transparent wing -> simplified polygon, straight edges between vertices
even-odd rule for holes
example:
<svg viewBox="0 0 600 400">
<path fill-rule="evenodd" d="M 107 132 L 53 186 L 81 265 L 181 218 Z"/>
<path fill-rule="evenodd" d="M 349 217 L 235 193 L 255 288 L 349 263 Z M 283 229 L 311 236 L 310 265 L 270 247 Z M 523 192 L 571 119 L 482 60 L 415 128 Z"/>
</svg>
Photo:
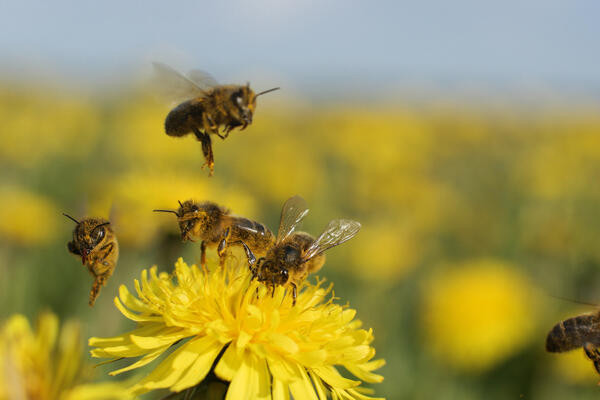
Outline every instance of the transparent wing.
<svg viewBox="0 0 600 400">
<path fill-rule="evenodd" d="M 352 220 L 338 219 L 340 220 L 331 220 L 324 231 L 307 250 L 302 259 L 306 261 L 327 250 L 343 243 L 357 234 L 360 229 L 361 225 L 360 223 Z"/>
<path fill-rule="evenodd" d="M 188 75 L 189 79 L 195 83 L 196 85 L 204 90 L 208 90 L 218 85 L 218 83 L 213 76 L 206 72 L 201 70 L 191 70 Z"/>
<path fill-rule="evenodd" d="M 308 212 L 308 207 L 306 201 L 300 196 L 296 195 L 288 199 L 284 204 L 282 209 L 279 228 L 277 236 L 277 244 L 293 233 L 298 225 Z"/>
<path fill-rule="evenodd" d="M 178 103 L 206 94 L 205 90 L 192 80 L 177 72 L 177 71 L 165 64 L 155 62 L 153 64 L 155 72 L 154 82 L 156 87 L 156 90 L 162 98 L 169 102 L 178 102 Z"/>
</svg>

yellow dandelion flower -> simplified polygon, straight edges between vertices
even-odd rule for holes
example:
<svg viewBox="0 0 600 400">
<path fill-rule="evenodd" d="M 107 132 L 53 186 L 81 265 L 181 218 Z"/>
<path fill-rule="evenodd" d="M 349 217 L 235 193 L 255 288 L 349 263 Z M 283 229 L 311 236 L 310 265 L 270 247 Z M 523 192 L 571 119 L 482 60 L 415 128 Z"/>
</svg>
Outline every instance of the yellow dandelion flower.
<svg viewBox="0 0 600 400">
<path fill-rule="evenodd" d="M 535 310 L 535 289 L 519 271 L 517 267 L 499 260 L 483 259 L 462 263 L 449 270 L 439 272 L 425 285 L 423 293 L 423 323 L 430 348 L 439 358 L 456 367 L 469 371 L 479 371 L 487 369 L 507 358 L 519 350 L 530 341 L 535 332 L 536 317 Z"/>
<path fill-rule="evenodd" d="M 2 121 L 2 146 L 0 146 L 0 159 L 18 167 L 28 169 L 42 168 L 54 158 L 82 160 L 89 156 L 96 142 L 100 126 L 100 110 L 89 99 L 74 93 L 36 86 L 37 87 L 1 87 L 0 92 L 0 121 Z M 67 144 L 77 142 L 77 151 L 73 151 Z"/>
<path fill-rule="evenodd" d="M 228 257 L 226 267 L 201 269 L 194 265 L 188 266 L 181 258 L 176 262 L 173 276 L 163 272 L 158 274 L 156 266 L 142 272 L 140 281 L 135 281 L 137 297 L 131 294 L 124 285 L 120 287 L 120 295 L 114 302 L 124 316 L 139 323 L 135 330 L 110 338 L 91 338 L 92 356 L 104 358 L 141 357 L 128 367 L 110 372 L 114 375 L 149 364 L 173 347 L 177 347 L 145 377 L 131 388 L 132 394 L 140 394 L 155 389 L 167 388 L 175 392 L 195 387 L 212 371 L 219 378 L 229 383 L 226 399 L 289 399 L 291 394 L 294 399 L 326 399 L 328 394 L 332 399 L 369 399 L 370 390 L 360 386 L 362 381 L 379 383 L 384 378 L 372 371 L 384 365 L 384 360 L 372 360 L 376 351 L 370 344 L 373 339 L 372 330 L 360 329 L 361 322 L 355 319 L 355 310 L 333 303 L 330 287 L 324 288 L 321 283 L 304 285 L 294 306 L 284 288 L 278 287 L 271 294 L 265 286 L 252 280 L 247 265 L 233 254 Z M 337 367 L 343 367 L 356 378 L 349 379 L 340 374 Z"/>
<path fill-rule="evenodd" d="M 0 190 L 0 238 L 6 239 L 18 244 L 26 246 L 31 245 L 39 245 L 47 243 L 53 239 L 53 235 L 56 230 L 58 210 L 55 204 L 49 199 L 43 196 L 30 191 L 26 188 L 15 185 L 4 185 Z M 44 226 L 45 229 L 34 229 L 35 226 Z"/>
<path fill-rule="evenodd" d="M 127 399 L 131 398 L 120 384 L 112 383 L 90 384 L 81 384 L 84 379 L 81 361 L 82 347 L 79 325 L 73 322 L 65 324 L 60 331 L 57 316 L 50 313 L 43 313 L 39 318 L 36 332 L 32 331 L 30 324 L 24 316 L 16 314 L 7 320 L 0 332 L 0 400 L 14 399 L 57 400 L 92 400 Z"/>
</svg>

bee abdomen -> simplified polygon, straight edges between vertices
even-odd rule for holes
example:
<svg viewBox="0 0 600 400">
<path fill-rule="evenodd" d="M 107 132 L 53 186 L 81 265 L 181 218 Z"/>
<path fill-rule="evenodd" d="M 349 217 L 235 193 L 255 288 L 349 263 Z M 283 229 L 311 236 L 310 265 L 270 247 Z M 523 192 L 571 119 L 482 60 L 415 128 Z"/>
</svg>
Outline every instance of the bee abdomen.
<svg viewBox="0 0 600 400">
<path fill-rule="evenodd" d="M 547 352 L 563 352 L 575 349 L 582 346 L 586 343 L 600 344 L 600 333 L 599 326 L 600 320 L 597 314 L 589 314 L 574 317 L 560 322 L 554 326 L 547 336 L 546 345 Z"/>
<path fill-rule="evenodd" d="M 189 100 L 185 102 L 180 104 L 176 107 L 170 111 L 165 120 L 165 132 L 170 136 L 183 136 L 192 131 L 192 128 L 190 124 L 190 116 L 191 104 Z"/>
</svg>

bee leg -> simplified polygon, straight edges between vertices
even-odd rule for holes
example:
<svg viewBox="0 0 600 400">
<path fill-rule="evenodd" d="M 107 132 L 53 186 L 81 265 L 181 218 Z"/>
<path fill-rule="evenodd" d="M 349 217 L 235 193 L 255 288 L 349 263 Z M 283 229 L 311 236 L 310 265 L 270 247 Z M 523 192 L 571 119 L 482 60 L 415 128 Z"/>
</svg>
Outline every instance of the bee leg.
<svg viewBox="0 0 600 400">
<path fill-rule="evenodd" d="M 588 342 L 584 344 L 583 348 L 586 355 L 593 363 L 596 370 L 600 375 L 600 351 L 597 346 L 590 342 Z"/>
<path fill-rule="evenodd" d="M 214 171 L 214 155 L 213 155 L 211 139 L 209 134 L 200 132 L 197 128 L 193 128 L 195 134 L 197 138 L 201 143 L 203 152 L 205 159 L 205 163 L 204 165 L 208 166 L 209 170 L 209 176 L 212 176 Z"/>
<path fill-rule="evenodd" d="M 96 300 L 99 294 L 100 290 L 105 283 L 109 275 L 100 275 L 95 277 L 95 279 L 93 283 L 89 298 L 89 304 L 90 306 L 94 306 Z"/>
<path fill-rule="evenodd" d="M 223 139 L 228 137 L 230 132 L 233 128 L 233 126 L 229 125 L 228 124 L 225 128 L 224 132 L 224 136 Z"/>
<path fill-rule="evenodd" d="M 224 236 L 220 242 L 217 249 L 217 252 L 220 259 L 220 265 L 223 266 L 225 262 L 225 253 L 227 249 L 228 243 L 228 239 L 229 239 L 231 235 L 231 231 L 230 227 L 228 227 L 225 232 Z"/>
<path fill-rule="evenodd" d="M 224 131 L 224 135 L 220 134 L 218 129 L 219 128 L 215 129 L 214 133 L 218 136 L 223 140 L 225 140 L 228 136 L 229 134 L 226 128 Z"/>
<path fill-rule="evenodd" d="M 292 287 L 292 292 L 293 304 L 291 305 L 295 306 L 296 302 L 297 294 L 297 287 L 295 283 L 290 283 L 290 284 Z"/>
<path fill-rule="evenodd" d="M 205 269 L 206 271 L 206 245 L 205 241 L 201 241 L 200 247 L 201 255 L 200 260 L 201 258 L 201 265 L 204 271 Z"/>
<path fill-rule="evenodd" d="M 253 278 L 255 277 L 254 268 L 255 263 L 256 265 L 256 258 L 255 256 L 248 246 L 242 241 L 241 242 L 241 243 L 244 248 L 246 255 L 247 256 L 250 270 L 253 272 Z"/>
<path fill-rule="evenodd" d="M 276 285 L 274 277 L 272 280 L 272 284 L 271 288 L 272 290 L 271 295 L 272 299 L 274 296 Z"/>
</svg>

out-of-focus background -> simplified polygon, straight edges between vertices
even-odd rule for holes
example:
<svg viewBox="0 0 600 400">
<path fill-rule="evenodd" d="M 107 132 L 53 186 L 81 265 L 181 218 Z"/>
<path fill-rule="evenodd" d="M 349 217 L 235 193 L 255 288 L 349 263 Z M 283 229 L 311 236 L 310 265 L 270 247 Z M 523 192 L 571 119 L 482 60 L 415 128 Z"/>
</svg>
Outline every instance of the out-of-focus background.
<svg viewBox="0 0 600 400">
<path fill-rule="evenodd" d="M 327 265 L 319 274 L 335 283 L 335 295 L 352 306 L 367 327 L 374 327 L 377 354 L 388 361 L 376 393 L 391 399 L 582 399 L 599 397 L 598 377 L 580 349 L 569 354 L 546 354 L 544 348 L 546 334 L 558 320 L 596 309 L 570 300 L 600 303 L 600 54 L 597 50 L 599 4 L 592 1 L 507 1 L 496 4 L 462 0 L 451 2 L 262 0 L 221 2 L 111 2 L 3 2 L 0 6 L 0 318 L 19 312 L 32 319 L 44 309 L 83 323 L 83 337 L 114 335 L 132 326 L 111 304 L 120 283 L 132 287 L 141 270 L 155 264 L 167 271 L 179 255 L 192 262 L 199 260 L 199 246 L 179 241 L 173 216 L 151 213 L 153 208 L 175 208 L 179 199 L 213 200 L 276 230 L 281 204 L 293 194 L 302 194 L 312 208 L 303 229 L 317 235 L 330 219 L 342 217 L 359 220 L 364 228 L 353 240 L 329 252 Z M 234 131 L 226 141 L 214 140 L 215 176 L 208 179 L 199 143 L 191 137 L 176 139 L 163 134 L 163 121 L 170 107 L 155 98 L 148 83 L 151 61 L 163 61 L 182 71 L 201 67 L 224 83 L 249 83 L 258 91 L 281 85 L 282 90 L 259 98 L 255 121 L 245 132 Z M 108 216 L 116 227 L 121 249 L 119 265 L 92 310 L 87 304 L 92 277 L 66 249 L 74 225 L 61 212 L 80 218 L 86 215 Z M 98 379 L 109 380 L 98 367 Z"/>
</svg>

